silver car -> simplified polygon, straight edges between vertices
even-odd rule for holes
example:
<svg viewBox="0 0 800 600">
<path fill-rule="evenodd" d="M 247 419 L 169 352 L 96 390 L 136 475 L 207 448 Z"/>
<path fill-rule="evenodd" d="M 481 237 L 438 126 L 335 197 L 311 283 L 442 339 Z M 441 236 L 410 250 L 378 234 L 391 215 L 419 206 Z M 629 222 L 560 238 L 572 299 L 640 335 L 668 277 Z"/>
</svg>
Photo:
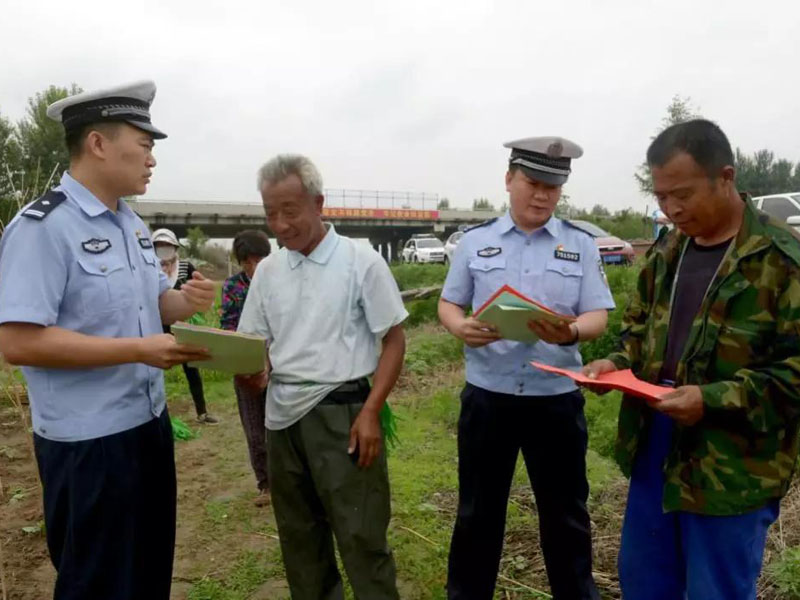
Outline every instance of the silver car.
<svg viewBox="0 0 800 600">
<path fill-rule="evenodd" d="M 447 240 L 444 246 L 445 256 L 445 264 L 449 264 L 452 260 L 453 255 L 458 244 L 464 233 L 463 231 L 457 231 L 450 236 Z"/>
<path fill-rule="evenodd" d="M 793 227 L 800 232 L 800 193 L 785 193 L 756 197 L 752 199 L 755 207 L 784 222 Z"/>
</svg>

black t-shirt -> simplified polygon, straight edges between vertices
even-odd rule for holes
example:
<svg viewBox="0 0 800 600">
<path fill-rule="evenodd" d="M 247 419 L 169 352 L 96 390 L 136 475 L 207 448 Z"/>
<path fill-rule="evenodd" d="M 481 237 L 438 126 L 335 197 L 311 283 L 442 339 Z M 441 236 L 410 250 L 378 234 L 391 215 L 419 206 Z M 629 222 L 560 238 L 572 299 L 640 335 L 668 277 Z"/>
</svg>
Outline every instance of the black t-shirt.
<svg viewBox="0 0 800 600">
<path fill-rule="evenodd" d="M 730 244 L 730 240 L 713 246 L 700 246 L 692 239 L 687 247 L 682 260 L 675 285 L 675 290 L 669 326 L 667 346 L 659 380 L 675 380 L 678 365 L 690 333 L 692 324 L 700 308 L 709 287 Z"/>
</svg>

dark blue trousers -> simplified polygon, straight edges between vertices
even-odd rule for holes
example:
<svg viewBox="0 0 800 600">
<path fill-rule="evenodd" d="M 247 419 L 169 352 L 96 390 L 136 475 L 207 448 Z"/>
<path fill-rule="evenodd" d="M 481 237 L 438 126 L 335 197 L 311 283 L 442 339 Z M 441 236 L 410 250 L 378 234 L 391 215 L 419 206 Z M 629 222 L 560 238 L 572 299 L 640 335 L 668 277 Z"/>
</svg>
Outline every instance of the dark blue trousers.
<svg viewBox="0 0 800 600">
<path fill-rule="evenodd" d="M 760 571 L 768 527 L 777 519 L 780 503 L 776 500 L 759 509 L 736 516 L 707 516 L 684 512 L 664 513 L 662 507 L 664 481 L 663 466 L 671 445 L 673 424 L 671 418 L 655 411 L 645 444 L 638 452 L 632 475 L 623 528 L 619 564 L 620 582 L 624 600 L 756 600 L 756 584 Z"/>
<path fill-rule="evenodd" d="M 46 534 L 50 556 L 57 573 L 54 600 L 169 600 L 170 594 L 175 538 L 176 508 L 176 481 L 171 424 L 166 409 L 161 416 L 135 428 L 117 434 L 80 442 L 57 442 L 34 436 L 35 450 L 43 487 Z"/>
<path fill-rule="evenodd" d="M 557 600 L 595 600 L 599 598 L 593 579 L 590 521 L 586 506 L 589 489 L 586 474 L 587 429 L 583 410 L 584 400 L 579 391 L 554 396 L 524 397 L 492 392 L 467 383 L 461 395 L 461 410 L 458 427 L 459 493 L 458 511 L 450 549 L 447 589 L 448 600 L 489 600 L 493 597 L 502 550 L 509 493 L 518 456 L 522 453 L 536 500 L 542 551 L 553 598 Z"/>
</svg>

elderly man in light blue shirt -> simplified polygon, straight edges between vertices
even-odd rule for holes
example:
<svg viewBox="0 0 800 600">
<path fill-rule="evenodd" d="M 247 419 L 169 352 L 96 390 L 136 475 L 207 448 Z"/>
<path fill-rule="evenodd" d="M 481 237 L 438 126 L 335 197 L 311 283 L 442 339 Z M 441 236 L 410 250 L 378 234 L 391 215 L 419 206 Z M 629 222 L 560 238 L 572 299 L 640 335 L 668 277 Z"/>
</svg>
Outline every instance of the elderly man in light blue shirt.
<svg viewBox="0 0 800 600">
<path fill-rule="evenodd" d="M 168 600 L 170 591 L 175 532 L 176 489 L 171 426 L 166 410 L 162 368 L 208 356 L 203 350 L 178 345 L 172 336 L 162 333 L 162 325 L 211 307 L 215 286 L 199 274 L 181 290 L 173 290 L 160 268 L 146 224 L 120 198 L 145 192 L 155 161 L 152 154 L 153 140 L 167 137 L 150 123 L 149 108 L 156 90 L 153 82 L 141 82 L 70 97 L 49 106 L 48 115 L 64 125 L 71 162 L 58 187 L 21 210 L 7 227 L 0 242 L 0 351 L 9 363 L 22 366 L 30 398 L 36 456 L 43 486 L 46 532 L 51 558 L 58 573 L 54 596 L 57 600 L 97 598 Z"/>
<path fill-rule="evenodd" d="M 405 345 L 402 323 L 408 315 L 388 266 L 371 247 L 338 234 L 332 225 L 322 222 L 322 178 L 313 163 L 303 155 L 279 155 L 265 164 L 259 172 L 259 185 L 269 226 L 283 248 L 260 262 L 250 287 L 238 328 L 240 332 L 262 335 L 269 341 L 269 368 L 261 376 L 250 377 L 250 386 L 264 386 L 269 373 L 266 416 L 270 485 L 286 573 L 293 600 L 343 600 L 344 594 L 334 549 L 334 536 L 355 597 L 373 600 L 398 600 L 395 565 L 386 534 L 390 517 L 389 481 L 379 415 L 402 367 Z"/>
<path fill-rule="evenodd" d="M 587 437 L 582 396 L 570 379 L 538 371 L 529 364 L 531 360 L 576 370 L 582 366 L 578 343 L 599 336 L 606 327 L 608 309 L 614 308 L 597 248 L 589 234 L 552 215 L 571 169 L 571 160 L 582 155 L 580 146 L 562 138 L 530 138 L 506 144 L 512 149 L 506 180 L 511 205 L 507 214 L 467 230 L 459 243 L 441 295 L 438 315 L 446 328 L 466 343 L 466 377 L 458 435 L 459 459 L 459 507 L 451 546 L 447 586 L 449 599 L 490 600 L 493 595 L 502 548 L 508 495 L 518 455 L 522 451 L 536 499 L 545 564 L 554 599 L 598 599 L 592 576 L 590 523 L 586 505 L 588 490 L 585 468 Z M 540 341 L 534 344 L 504 340 L 488 325 L 466 315 L 466 309 L 475 310 L 505 284 L 559 313 L 577 317 L 574 323 L 557 325 L 530 323 Z"/>
</svg>

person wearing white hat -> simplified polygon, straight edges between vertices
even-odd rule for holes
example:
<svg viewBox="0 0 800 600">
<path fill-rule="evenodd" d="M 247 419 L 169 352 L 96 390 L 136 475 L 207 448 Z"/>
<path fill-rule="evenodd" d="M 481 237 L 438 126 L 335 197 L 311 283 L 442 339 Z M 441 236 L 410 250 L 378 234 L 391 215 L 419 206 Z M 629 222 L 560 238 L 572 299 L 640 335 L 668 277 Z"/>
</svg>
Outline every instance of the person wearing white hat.
<svg viewBox="0 0 800 600">
<path fill-rule="evenodd" d="M 173 336 L 164 334 L 161 326 L 209 309 L 215 296 L 214 284 L 197 272 L 179 291 L 173 289 L 160 267 L 147 226 L 121 198 L 145 192 L 156 163 L 153 153 L 154 141 L 167 136 L 151 123 L 149 109 L 157 88 L 149 80 L 64 98 L 47 108 L 48 116 L 63 124 L 71 162 L 57 187 L 24 208 L 10 223 L 0 241 L 0 350 L 8 363 L 22 366 L 30 398 L 35 449 L 44 495 L 44 516 L 48 546 L 57 574 L 54 599 L 169 600 L 175 540 L 176 486 L 172 430 L 165 404 L 163 368 L 209 357 L 204 349 L 177 344 Z"/>
<path fill-rule="evenodd" d="M 180 290 L 183 285 L 192 278 L 196 268 L 190 261 L 180 259 L 178 255 L 180 244 L 174 232 L 166 228 L 159 228 L 152 233 L 152 239 L 156 255 L 159 259 L 162 270 L 166 274 L 173 289 Z M 183 362 L 182 367 L 189 386 L 190 392 L 197 413 L 197 421 L 204 424 L 215 425 L 219 423 L 218 419 L 208 413 L 204 393 L 202 377 L 199 369 Z M 169 325 L 164 325 L 164 333 L 170 333 L 171 329 Z"/>
</svg>

